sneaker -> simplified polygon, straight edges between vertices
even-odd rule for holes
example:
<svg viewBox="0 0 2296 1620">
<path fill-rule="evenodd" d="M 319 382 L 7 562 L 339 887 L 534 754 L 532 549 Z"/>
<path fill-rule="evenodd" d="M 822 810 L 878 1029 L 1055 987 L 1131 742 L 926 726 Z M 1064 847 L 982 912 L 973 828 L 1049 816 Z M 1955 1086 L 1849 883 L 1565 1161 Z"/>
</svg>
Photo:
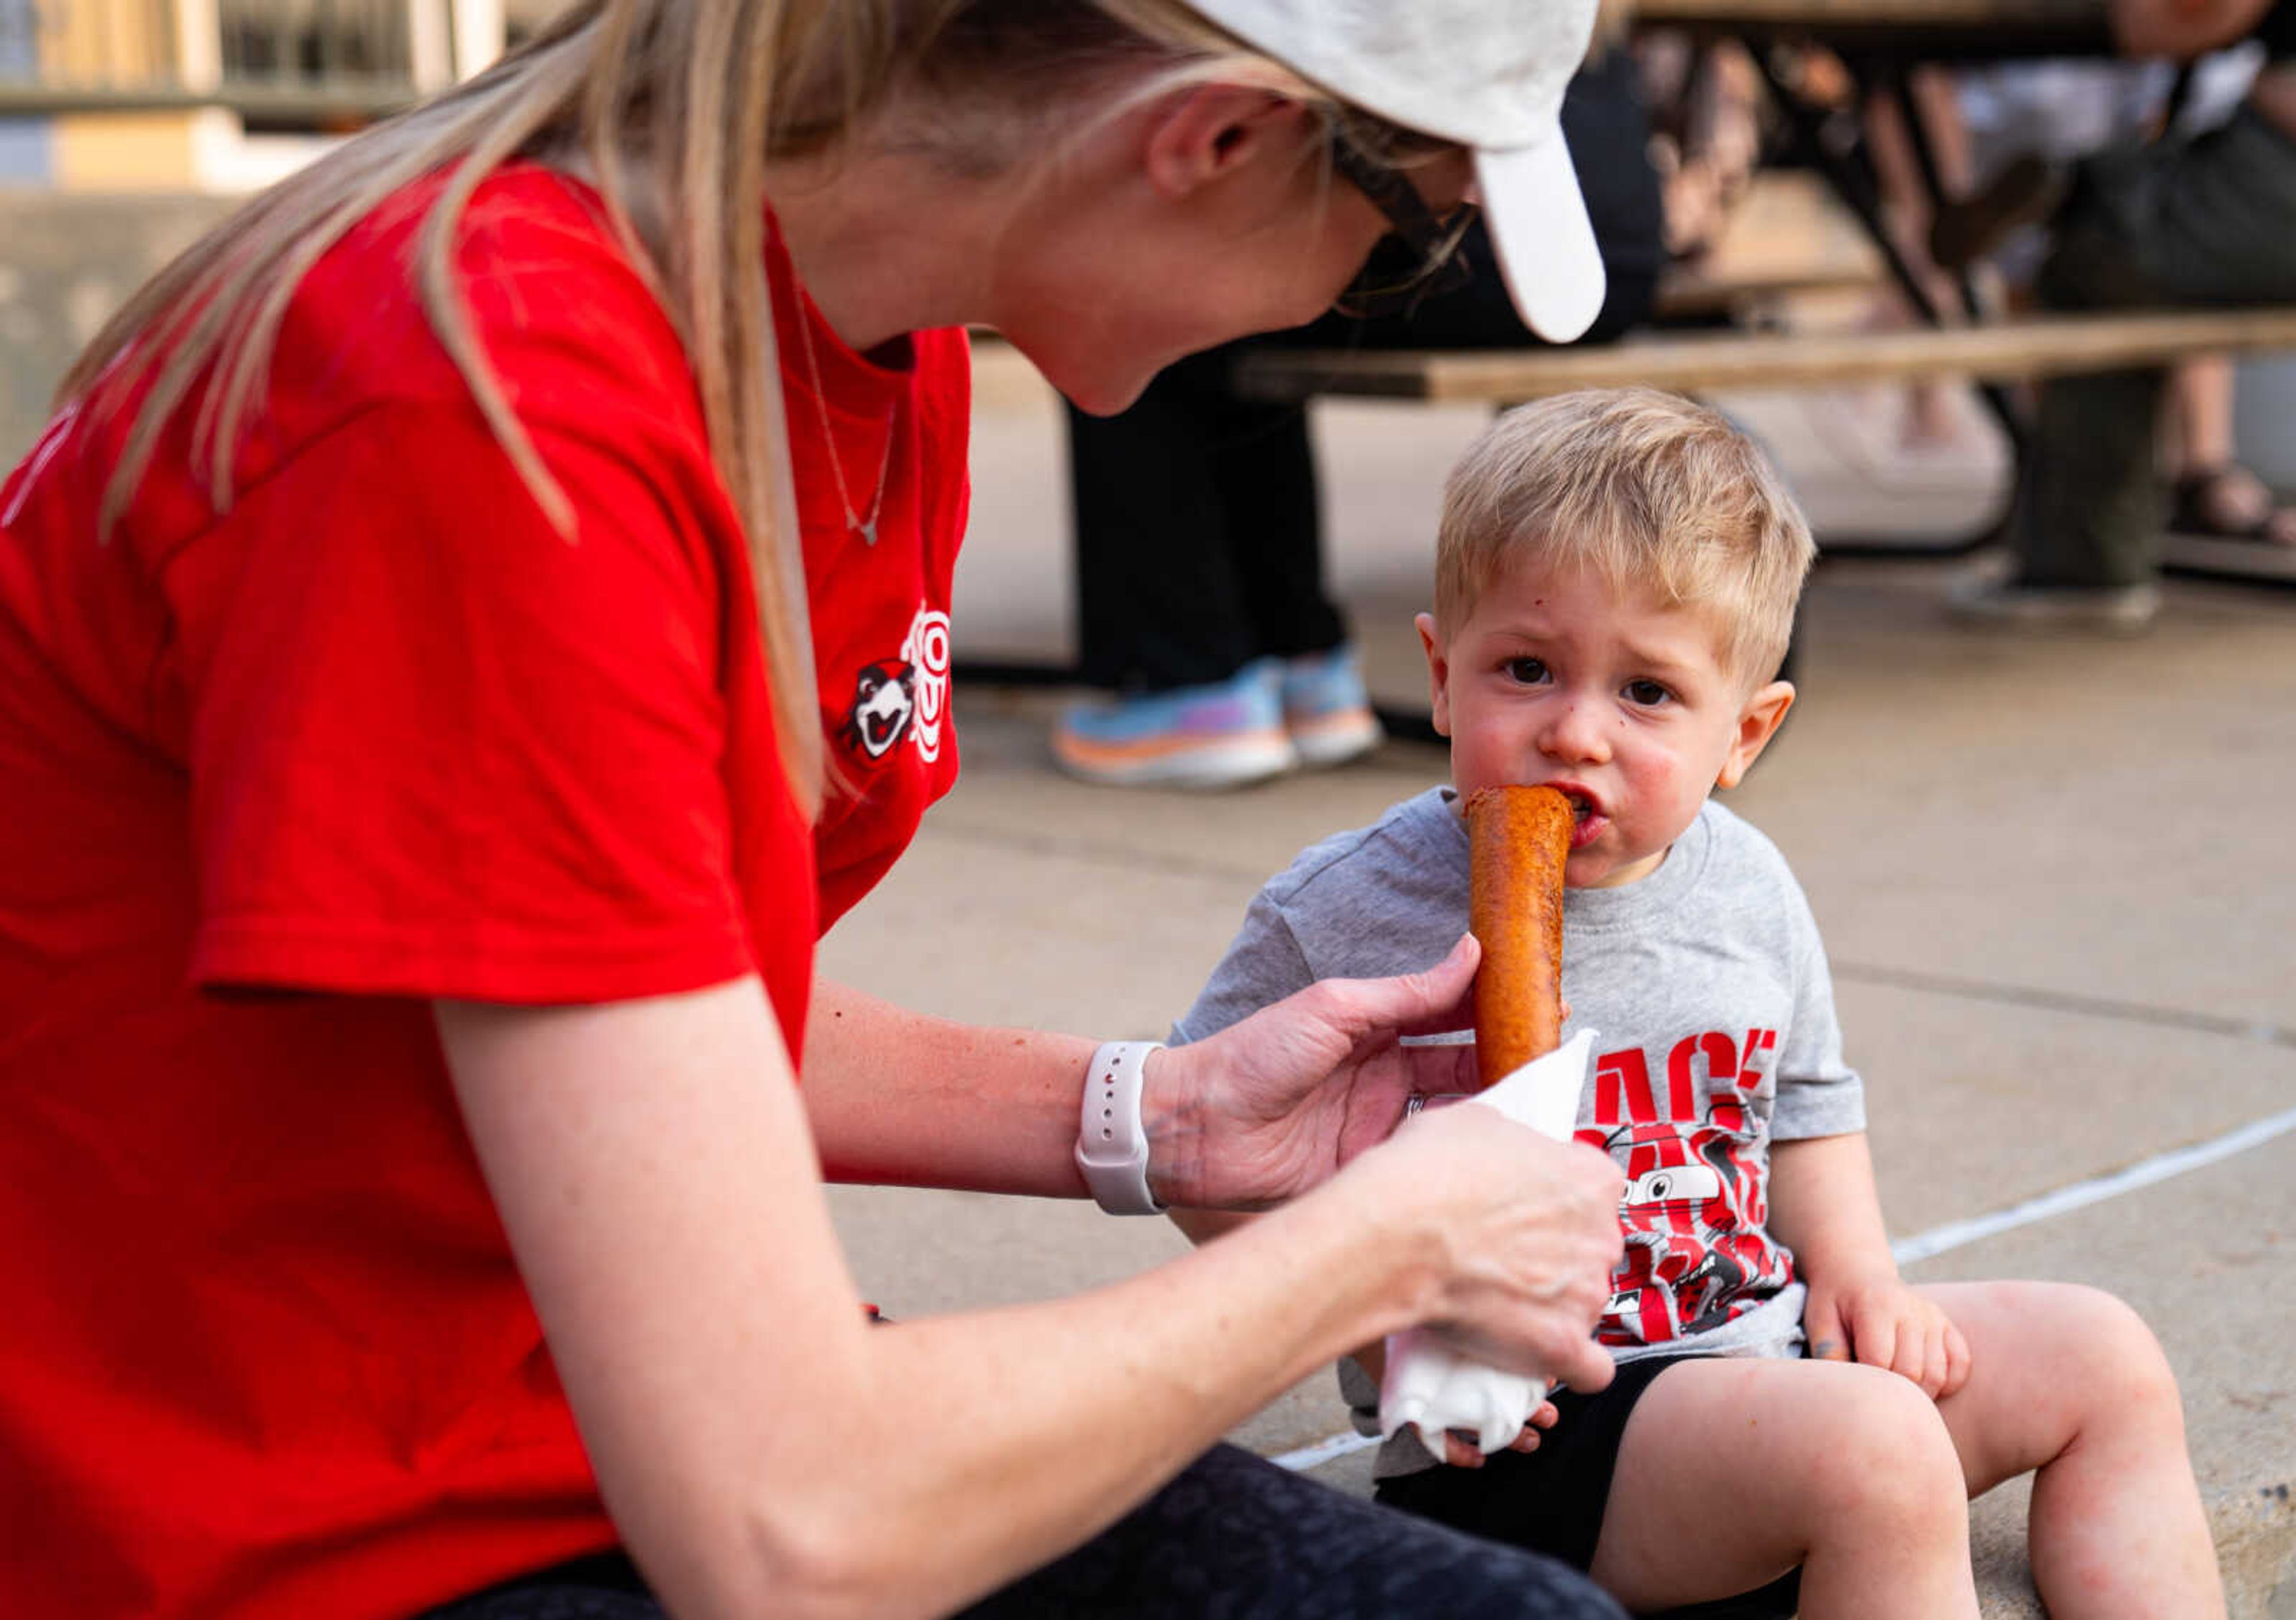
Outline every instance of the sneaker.
<svg viewBox="0 0 2296 1620">
<path fill-rule="evenodd" d="M 2131 635 L 2146 631 L 2161 610 L 2161 592 L 2151 583 L 2120 586 L 2040 586 L 1976 575 L 1955 581 L 1947 591 L 1947 609 L 1950 617 L 1970 627 L 1995 629 L 2060 630 Z"/>
<path fill-rule="evenodd" d="M 1259 781 L 1292 769 L 1300 759 L 1283 727 L 1280 667 L 1273 659 L 1258 660 L 1226 682 L 1073 704 L 1055 721 L 1051 740 L 1054 758 L 1063 769 L 1083 780 L 1110 785 L 1218 789 Z"/>
<path fill-rule="evenodd" d="M 1372 710 L 1361 674 L 1358 654 L 1351 645 L 1344 644 L 1329 651 L 1283 659 L 1280 684 L 1283 724 L 1303 764 L 1316 767 L 1334 765 L 1366 755 L 1382 740 L 1383 730 Z"/>
</svg>

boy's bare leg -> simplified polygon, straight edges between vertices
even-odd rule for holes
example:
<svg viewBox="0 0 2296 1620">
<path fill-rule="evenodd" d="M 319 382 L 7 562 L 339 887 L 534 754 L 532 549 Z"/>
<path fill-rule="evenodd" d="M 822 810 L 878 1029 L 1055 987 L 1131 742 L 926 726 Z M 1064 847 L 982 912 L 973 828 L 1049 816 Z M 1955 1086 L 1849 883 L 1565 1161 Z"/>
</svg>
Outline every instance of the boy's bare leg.
<svg viewBox="0 0 2296 1620">
<path fill-rule="evenodd" d="M 1590 1574 L 1631 1609 L 1661 1608 L 1753 1590 L 1801 1564 L 1800 1612 L 1805 1620 L 1854 1616 L 1865 1620 L 1973 1620 L 1979 1612 L 1968 1552 L 1966 1494 L 1962 1467 L 1939 1410 L 1917 1387 L 1884 1370 L 1837 1362 L 1717 1358 L 1673 1365 L 1652 1382 L 1624 1428 L 1606 1516 Z"/>
<path fill-rule="evenodd" d="M 2028 1537 L 2036 1585 L 2053 1620 L 2087 1620 L 2097 1616 L 2220 1617 L 2226 1607 L 2210 1535 L 2186 1451 L 2181 1402 L 2172 1373 L 2152 1335 L 2133 1311 L 2107 1294 L 2071 1284 L 1997 1282 L 1922 1287 L 1960 1329 L 1970 1346 L 1970 1379 L 1939 1407 L 1964 1465 L 1970 1495 L 2038 1467 Z"/>
</svg>

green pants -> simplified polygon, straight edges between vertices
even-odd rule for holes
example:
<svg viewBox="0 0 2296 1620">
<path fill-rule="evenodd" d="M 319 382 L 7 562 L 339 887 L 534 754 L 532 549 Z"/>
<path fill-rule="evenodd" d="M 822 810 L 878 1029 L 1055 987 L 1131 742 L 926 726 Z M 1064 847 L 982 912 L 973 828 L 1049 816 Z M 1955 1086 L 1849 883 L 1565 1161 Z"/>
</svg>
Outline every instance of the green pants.
<svg viewBox="0 0 2296 1620">
<path fill-rule="evenodd" d="M 2058 224 L 2058 242 L 2039 279 L 2040 299 L 2054 309 L 2098 310 L 2161 306 L 2199 307 L 2296 301 L 2296 140 L 2244 105 L 2225 125 L 2193 139 L 2170 139 L 2104 154 L 2084 164 Z M 2163 373 L 2152 368 L 2055 379 L 2043 385 L 2013 528 L 2021 582 L 2041 585 L 2123 585 L 2147 581 L 2157 572 L 2164 506 L 2155 456 Z"/>
</svg>

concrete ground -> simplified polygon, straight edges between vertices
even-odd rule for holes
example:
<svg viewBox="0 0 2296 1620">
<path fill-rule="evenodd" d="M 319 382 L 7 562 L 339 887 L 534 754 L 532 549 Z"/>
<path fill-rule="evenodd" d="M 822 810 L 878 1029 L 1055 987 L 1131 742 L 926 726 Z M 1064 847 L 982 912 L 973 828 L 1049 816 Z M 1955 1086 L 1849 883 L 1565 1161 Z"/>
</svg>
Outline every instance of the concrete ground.
<svg viewBox="0 0 2296 1620">
<path fill-rule="evenodd" d="M 1827 934 L 1853 1060 L 1866 1072 L 1884 1208 L 1917 1280 L 2020 1275 L 2095 1282 L 2131 1300 L 2159 1332 L 2183 1385 L 2193 1452 L 2238 1616 L 2296 1618 L 2296 1360 L 2288 1302 L 2296 1288 L 2296 851 L 2284 818 L 2296 790 L 2296 598 L 2270 591 L 2177 581 L 2155 632 L 2136 642 L 1975 638 L 1942 623 L 1937 602 L 1952 564 L 1888 559 L 1824 563 L 1810 590 L 1800 645 L 1802 707 L 1734 801 L 1792 859 Z M 824 968 L 926 1011 L 1117 1037 L 1160 1035 L 1220 953 L 1256 887 L 1301 847 L 1444 776 L 1439 750 L 1402 742 L 1338 771 L 1217 797 L 1097 790 L 1054 773 L 1044 736 L 1057 695 L 957 686 L 966 773 L 892 877 L 825 942 Z M 836 1211 L 865 1289 L 896 1316 L 1051 1296 L 1123 1276 L 1181 1250 L 1166 1223 L 1111 1220 L 1076 1205 L 908 1190 L 839 1189 Z M 1320 415 L 1333 577 L 1367 648 L 1382 701 L 1409 705 L 1423 690 L 1407 623 L 1425 600 L 1434 495 L 1446 464 L 1483 420 L 1474 411 L 1362 405 Z M 1058 420 L 1031 376 L 998 363 L 983 372 L 974 526 L 954 611 L 959 659 L 1066 656 L 1070 569 Z M 1727 401 L 1773 444 L 1824 534 L 1897 535 L 1916 546 L 1978 527 L 2000 499 L 2004 460 L 1976 418 L 1956 447 L 1902 453 L 1886 394 Z M 1237 1430 L 1237 1441 L 1362 1489 L 1365 1453 L 1312 1451 L 1347 1427 L 1329 1375 L 1318 1375 Z M 2021 1559 L 2022 1490 L 2011 1486 L 1977 1505 L 1972 1524 L 1989 1616 L 2038 1614 Z"/>
</svg>

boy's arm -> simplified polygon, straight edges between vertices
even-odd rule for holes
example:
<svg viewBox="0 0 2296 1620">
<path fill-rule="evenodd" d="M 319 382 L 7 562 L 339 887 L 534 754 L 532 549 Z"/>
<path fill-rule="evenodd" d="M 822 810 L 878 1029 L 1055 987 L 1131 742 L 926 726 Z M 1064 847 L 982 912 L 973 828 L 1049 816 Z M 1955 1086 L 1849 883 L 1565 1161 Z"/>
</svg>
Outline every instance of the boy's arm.
<svg viewBox="0 0 2296 1620">
<path fill-rule="evenodd" d="M 1773 1143 L 1769 1231 L 1792 1251 L 1808 1293 L 1804 1321 L 1813 1359 L 1851 1360 L 1895 1370 L 1936 1398 L 1955 1393 L 1967 1379 L 1970 1354 L 1961 1333 L 1935 1305 L 1903 1284 L 1883 1227 L 1866 1136 L 1860 1132 Z"/>
</svg>

